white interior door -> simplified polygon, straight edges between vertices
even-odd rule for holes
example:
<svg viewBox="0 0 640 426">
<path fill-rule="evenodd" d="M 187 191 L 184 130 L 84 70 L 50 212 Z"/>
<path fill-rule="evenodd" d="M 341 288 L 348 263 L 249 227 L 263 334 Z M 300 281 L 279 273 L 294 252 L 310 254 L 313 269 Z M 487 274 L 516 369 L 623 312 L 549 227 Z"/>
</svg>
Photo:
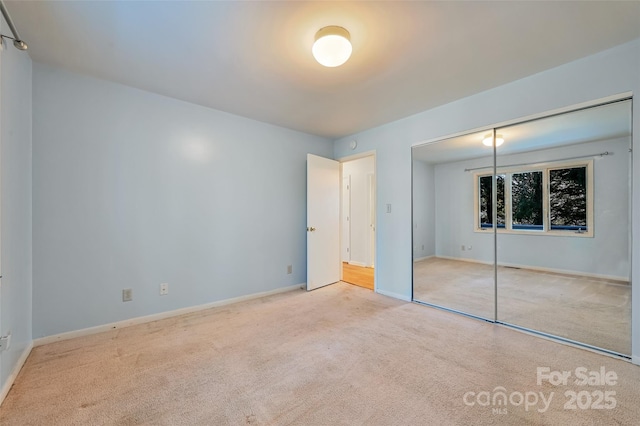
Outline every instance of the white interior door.
<svg viewBox="0 0 640 426">
<path fill-rule="evenodd" d="M 313 155 L 308 153 L 307 158 L 307 290 L 311 290 L 340 281 L 340 162 Z"/>
</svg>

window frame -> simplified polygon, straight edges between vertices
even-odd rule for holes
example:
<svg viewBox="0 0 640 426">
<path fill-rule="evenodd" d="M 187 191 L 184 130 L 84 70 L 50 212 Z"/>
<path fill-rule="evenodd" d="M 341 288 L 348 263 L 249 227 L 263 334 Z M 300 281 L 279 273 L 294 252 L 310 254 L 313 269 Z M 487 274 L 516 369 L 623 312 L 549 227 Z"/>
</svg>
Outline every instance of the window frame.
<svg viewBox="0 0 640 426">
<path fill-rule="evenodd" d="M 480 177 L 494 176 L 494 169 L 490 167 L 478 170 L 473 174 L 474 200 L 474 232 L 487 233 L 495 229 L 497 233 L 527 235 L 557 236 L 572 237 L 587 237 L 592 238 L 594 234 L 594 175 L 593 171 L 594 161 L 593 158 L 579 160 L 536 163 L 501 167 L 496 167 L 495 175 L 505 175 L 505 187 L 504 191 L 505 201 L 505 227 L 498 227 L 495 222 L 492 227 L 482 227 L 480 221 Z M 554 170 L 586 167 L 586 231 L 551 229 L 550 206 L 550 171 Z M 542 171 L 543 225 L 542 229 L 512 229 L 512 175 L 518 173 L 535 172 Z M 495 177 L 492 181 L 495 190 Z"/>
</svg>

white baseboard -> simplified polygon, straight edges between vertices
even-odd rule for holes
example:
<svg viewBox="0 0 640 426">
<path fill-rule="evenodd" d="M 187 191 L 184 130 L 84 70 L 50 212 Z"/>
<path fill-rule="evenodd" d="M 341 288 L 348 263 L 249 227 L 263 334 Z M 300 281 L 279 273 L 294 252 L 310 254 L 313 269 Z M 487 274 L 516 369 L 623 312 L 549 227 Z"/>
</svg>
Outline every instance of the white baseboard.
<svg viewBox="0 0 640 426">
<path fill-rule="evenodd" d="M 631 360 L 633 364 L 638 365 L 640 366 L 640 356 L 636 356 L 634 355 Z"/>
<path fill-rule="evenodd" d="M 387 290 L 376 289 L 376 293 L 386 296 L 405 301 L 410 302 L 412 299 L 408 296 L 393 292 L 385 291 Z"/>
<path fill-rule="evenodd" d="M 430 255 L 428 256 L 427 256 L 419 258 L 414 258 L 414 263 L 417 262 L 423 261 L 428 259 L 433 258 L 436 256 L 434 255 Z"/>
<path fill-rule="evenodd" d="M 493 262 L 486 261 L 482 261 L 477 259 L 448 256 L 440 255 L 436 255 L 432 257 L 443 259 L 461 261 L 472 263 L 488 265 L 493 265 Z"/>
<path fill-rule="evenodd" d="M 36 339 L 32 342 L 34 347 L 45 345 L 51 343 L 94 334 L 112 330 L 155 321 L 199 311 L 250 300 L 295 290 L 306 288 L 306 283 L 301 283 L 268 291 L 256 293 L 194 306 L 129 319 L 93 327 L 57 334 Z"/>
<path fill-rule="evenodd" d="M 627 282 L 630 280 L 624 277 L 610 275 L 590 273 L 588 272 L 576 271 L 542 267 L 516 264 L 502 262 L 498 262 L 498 266 L 524 269 L 542 272 L 546 272 L 567 275 L 609 280 Z M 448 256 L 435 256 L 444 259 L 461 261 L 487 265 L 493 265 L 493 262 L 480 260 L 469 258 L 464 258 Z"/>
<path fill-rule="evenodd" d="M 9 392 L 12 386 L 18 375 L 25 363 L 34 346 L 33 342 L 30 342 L 28 346 L 25 348 L 4 385 L 0 391 L 0 406 L 1 406 Z"/>
<path fill-rule="evenodd" d="M 356 261 L 351 260 L 347 262 L 350 266 L 351 265 L 362 267 L 366 267 L 369 265 L 365 264 L 367 263 Z"/>
</svg>

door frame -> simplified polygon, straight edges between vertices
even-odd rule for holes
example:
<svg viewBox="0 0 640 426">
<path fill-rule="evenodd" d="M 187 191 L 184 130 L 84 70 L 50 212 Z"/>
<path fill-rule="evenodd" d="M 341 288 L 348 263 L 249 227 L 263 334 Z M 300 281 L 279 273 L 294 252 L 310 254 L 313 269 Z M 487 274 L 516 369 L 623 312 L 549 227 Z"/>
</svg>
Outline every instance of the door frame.
<svg viewBox="0 0 640 426">
<path fill-rule="evenodd" d="M 373 167 L 373 182 L 375 190 L 374 193 L 375 196 L 374 201 L 377 207 L 378 194 L 377 175 L 377 156 L 376 149 L 338 158 L 335 159 L 340 163 L 340 211 L 342 214 L 343 202 L 342 183 L 344 178 L 343 173 L 343 163 L 369 157 L 373 157 L 374 166 Z M 377 209 L 376 207 L 374 218 L 374 227 L 376 231 L 374 234 L 375 237 L 373 242 L 374 254 L 374 292 L 378 293 L 378 269 L 376 265 L 380 265 L 377 259 L 378 250 L 376 249 L 378 244 Z M 341 219 L 340 221 L 340 252 L 342 255 L 343 245 L 343 224 Z M 342 281 L 343 277 L 342 256 L 340 258 L 340 280 Z"/>
</svg>

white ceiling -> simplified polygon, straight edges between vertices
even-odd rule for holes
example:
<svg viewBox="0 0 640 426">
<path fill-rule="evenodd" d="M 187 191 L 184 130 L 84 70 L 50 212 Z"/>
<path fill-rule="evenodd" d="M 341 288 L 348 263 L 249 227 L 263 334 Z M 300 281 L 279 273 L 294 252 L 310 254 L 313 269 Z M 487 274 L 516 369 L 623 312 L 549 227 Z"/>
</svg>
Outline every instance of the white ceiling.
<svg viewBox="0 0 640 426">
<path fill-rule="evenodd" d="M 27 43 L 33 60 L 239 115 L 314 134 L 335 138 L 374 127 L 562 64 L 640 37 L 640 2 L 490 2 L 480 1 L 464 2 L 396 1 L 391 2 L 273 1 L 5 1 L 20 35 Z M 331 69 L 317 64 L 310 53 L 316 30 L 328 25 L 341 25 L 351 32 L 353 55 L 345 65 Z"/>
</svg>

